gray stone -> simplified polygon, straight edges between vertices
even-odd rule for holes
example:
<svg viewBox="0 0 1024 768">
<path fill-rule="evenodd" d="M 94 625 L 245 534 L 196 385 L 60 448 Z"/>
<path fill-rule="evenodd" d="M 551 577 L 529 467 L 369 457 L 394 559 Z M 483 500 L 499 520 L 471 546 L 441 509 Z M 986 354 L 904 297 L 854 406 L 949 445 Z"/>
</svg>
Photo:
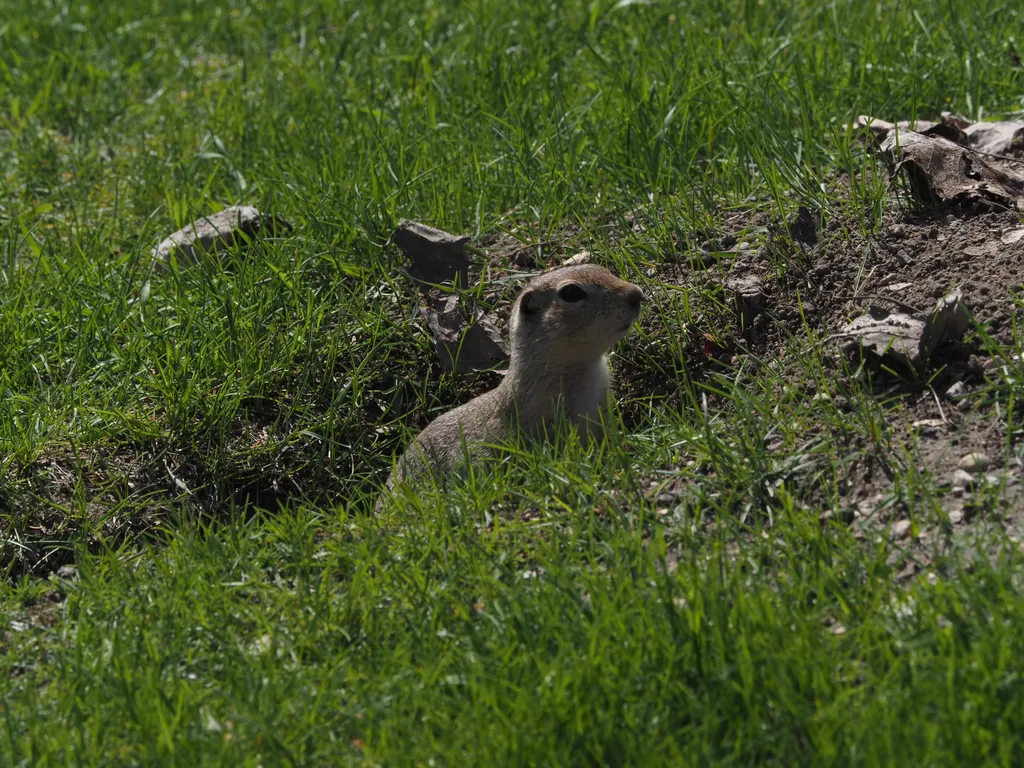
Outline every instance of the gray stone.
<svg viewBox="0 0 1024 768">
<path fill-rule="evenodd" d="M 180 259 L 195 261 L 202 252 L 217 253 L 240 241 L 291 229 L 291 225 L 284 219 L 263 214 L 252 206 L 234 206 L 196 220 L 164 239 L 152 251 L 154 258 L 167 261 L 171 256 Z"/>
<path fill-rule="evenodd" d="M 740 273 L 732 276 L 726 282 L 725 287 L 732 295 L 737 314 L 742 327 L 747 328 L 765 307 L 766 298 L 762 282 L 757 276 L 749 273 Z"/>
</svg>

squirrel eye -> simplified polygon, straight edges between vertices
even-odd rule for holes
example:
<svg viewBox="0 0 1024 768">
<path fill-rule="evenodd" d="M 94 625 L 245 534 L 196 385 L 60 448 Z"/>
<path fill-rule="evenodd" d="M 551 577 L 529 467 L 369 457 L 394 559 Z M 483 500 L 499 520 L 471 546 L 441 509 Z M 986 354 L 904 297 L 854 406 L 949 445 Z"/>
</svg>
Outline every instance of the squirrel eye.
<svg viewBox="0 0 1024 768">
<path fill-rule="evenodd" d="M 559 298 L 567 302 L 577 302 L 587 298 L 586 292 L 578 284 L 570 283 L 561 287 L 558 291 Z"/>
</svg>

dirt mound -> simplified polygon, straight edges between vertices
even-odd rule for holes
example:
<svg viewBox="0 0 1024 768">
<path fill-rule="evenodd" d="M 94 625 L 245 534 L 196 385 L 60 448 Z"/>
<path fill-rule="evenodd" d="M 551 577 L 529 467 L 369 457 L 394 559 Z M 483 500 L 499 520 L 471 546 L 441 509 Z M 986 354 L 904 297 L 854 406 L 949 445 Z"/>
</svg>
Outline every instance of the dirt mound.
<svg viewBox="0 0 1024 768">
<path fill-rule="evenodd" d="M 813 396 L 814 386 L 801 366 L 792 362 L 794 350 L 818 350 L 835 375 L 833 394 L 856 390 L 851 377 L 868 377 L 868 387 L 883 410 L 888 434 L 882 462 L 872 461 L 870 446 L 850 443 L 851 460 L 843 516 L 860 536 L 882 536 L 891 525 L 893 536 L 904 540 L 905 572 L 909 576 L 932 561 L 938 541 L 960 540 L 977 523 L 996 520 L 1003 529 L 1024 539 L 1024 516 L 1020 461 L 1005 464 L 1008 416 L 989 397 L 1003 366 L 1012 358 L 1020 306 L 1015 297 L 1024 282 L 1024 225 L 1016 212 L 922 215 L 892 207 L 877 232 L 865 232 L 857 220 L 835 217 L 818 230 L 804 210 L 788 224 L 764 225 L 763 217 L 746 222 L 696 254 L 660 268 L 658 276 L 667 283 L 718 299 L 696 311 L 699 323 L 692 329 L 695 378 L 702 367 L 735 364 L 746 355 L 782 367 L 792 386 Z M 849 321 L 878 306 L 926 316 L 956 286 L 974 321 L 963 340 L 939 348 L 921 371 L 873 358 L 845 340 Z M 926 522 L 912 521 L 906 488 L 895 488 L 885 462 L 931 474 L 943 514 Z M 980 454 L 984 461 L 967 472 L 968 456 Z M 996 517 L 977 513 L 998 508 Z"/>
</svg>

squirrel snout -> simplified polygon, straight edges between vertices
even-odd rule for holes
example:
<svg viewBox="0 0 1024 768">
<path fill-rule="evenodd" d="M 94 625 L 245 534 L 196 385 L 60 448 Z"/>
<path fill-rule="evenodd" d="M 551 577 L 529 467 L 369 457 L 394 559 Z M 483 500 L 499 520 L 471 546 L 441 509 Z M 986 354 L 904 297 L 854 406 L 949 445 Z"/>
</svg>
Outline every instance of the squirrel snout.
<svg viewBox="0 0 1024 768">
<path fill-rule="evenodd" d="M 648 298 L 644 292 L 637 286 L 633 286 L 627 291 L 626 298 L 629 304 L 634 308 L 638 310 L 643 302 L 647 301 Z"/>
</svg>

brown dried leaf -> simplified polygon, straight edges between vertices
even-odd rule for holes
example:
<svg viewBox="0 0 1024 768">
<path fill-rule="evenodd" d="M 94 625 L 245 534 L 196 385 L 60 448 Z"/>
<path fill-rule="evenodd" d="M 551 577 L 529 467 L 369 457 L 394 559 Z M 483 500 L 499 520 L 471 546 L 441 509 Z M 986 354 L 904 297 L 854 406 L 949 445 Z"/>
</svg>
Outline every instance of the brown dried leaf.
<svg viewBox="0 0 1024 768">
<path fill-rule="evenodd" d="M 882 143 L 881 150 L 895 173 L 901 170 L 907 174 L 912 193 L 920 202 L 929 203 L 981 205 L 1011 208 L 1018 207 L 1024 200 L 1024 167 L 1020 163 L 984 155 L 940 137 L 929 137 L 910 131 L 901 133 L 891 132 Z"/>
<path fill-rule="evenodd" d="M 889 311 L 876 306 L 870 307 L 868 313 L 857 318 L 846 326 L 843 332 L 863 349 L 881 357 L 888 357 L 912 367 L 921 367 L 939 346 L 961 339 L 970 324 L 970 314 L 963 303 L 960 290 L 956 289 L 949 294 L 939 299 L 931 315 L 923 320 L 905 313 Z"/>
<path fill-rule="evenodd" d="M 995 122 L 980 122 L 969 126 L 965 131 L 968 137 L 970 147 L 980 152 L 1002 155 L 1019 154 L 1024 148 L 1024 121 L 997 121 Z"/>
<path fill-rule="evenodd" d="M 938 122 L 923 120 L 909 121 L 905 120 L 894 123 L 867 116 L 860 116 L 855 120 L 853 125 L 854 129 L 869 130 L 880 144 L 893 128 L 897 128 L 899 133 L 908 132 L 915 132 L 929 136 L 940 136 L 953 142 L 967 146 L 969 142 L 965 128 L 971 124 L 961 118 L 949 113 L 943 113 L 942 120 Z"/>
</svg>

